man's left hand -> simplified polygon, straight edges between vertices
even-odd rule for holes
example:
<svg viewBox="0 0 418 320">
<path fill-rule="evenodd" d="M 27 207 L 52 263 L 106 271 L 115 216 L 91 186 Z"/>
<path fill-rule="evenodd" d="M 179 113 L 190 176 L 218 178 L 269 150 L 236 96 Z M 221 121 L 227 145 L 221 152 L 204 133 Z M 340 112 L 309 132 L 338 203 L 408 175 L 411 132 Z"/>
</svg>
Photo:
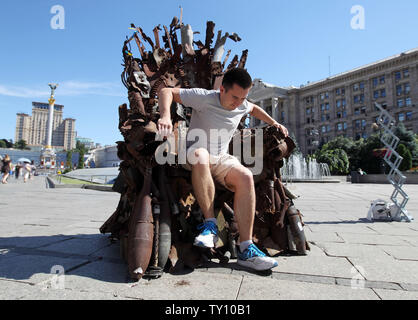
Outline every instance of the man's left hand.
<svg viewBox="0 0 418 320">
<path fill-rule="evenodd" d="M 284 135 L 286 138 L 288 135 L 288 131 L 286 127 L 282 125 L 275 121 L 272 125 L 279 129 Z"/>
</svg>

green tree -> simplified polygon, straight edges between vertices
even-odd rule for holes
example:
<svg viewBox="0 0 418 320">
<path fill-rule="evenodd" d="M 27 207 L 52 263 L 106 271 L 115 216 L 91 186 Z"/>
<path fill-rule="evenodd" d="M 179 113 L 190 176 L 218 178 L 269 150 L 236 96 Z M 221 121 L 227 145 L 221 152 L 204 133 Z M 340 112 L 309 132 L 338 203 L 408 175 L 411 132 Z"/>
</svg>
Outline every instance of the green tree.
<svg viewBox="0 0 418 320">
<path fill-rule="evenodd" d="M 347 138 L 339 136 L 332 140 L 326 143 L 314 154 L 317 159 L 323 153 L 327 151 L 331 151 L 339 149 L 344 150 L 348 158 L 349 164 L 349 170 L 353 171 L 357 169 L 361 162 L 361 150 L 364 145 L 364 140 L 362 139 L 356 141 L 351 138 Z"/>
<path fill-rule="evenodd" d="M 14 144 L 14 146 L 15 148 L 20 149 L 22 150 L 27 149 L 27 144 L 25 140 L 20 140 L 18 141 Z"/>
<path fill-rule="evenodd" d="M 405 145 L 401 144 L 400 144 L 397 149 L 396 151 L 400 154 L 399 155 L 403 157 L 403 159 L 399 167 L 399 170 L 402 171 L 406 171 L 412 168 L 412 156 L 411 152 Z"/>
<path fill-rule="evenodd" d="M 0 140 L 0 148 L 7 148 L 7 144 L 4 142 L 6 141 Z"/>
<path fill-rule="evenodd" d="M 384 146 L 380 139 L 380 134 L 373 134 L 366 139 L 365 139 L 359 153 L 360 160 L 357 165 L 357 168 L 361 168 L 368 173 L 376 174 L 381 173 L 385 170 L 385 164 L 382 157 L 378 156 L 376 151 L 383 148 Z"/>
<path fill-rule="evenodd" d="M 407 130 L 402 122 L 400 122 L 397 126 L 394 131 L 394 133 L 400 140 L 398 145 L 403 144 L 411 153 L 413 157 L 417 157 L 418 155 L 418 144 L 415 138 L 415 134 L 411 131 Z"/>
<path fill-rule="evenodd" d="M 14 145 L 12 140 L 2 139 L 0 141 L 3 141 L 5 144 L 7 149 L 8 148 L 13 148 Z"/>
<path fill-rule="evenodd" d="M 79 159 L 77 168 L 79 169 L 83 169 L 84 167 L 84 150 L 80 150 L 79 153 Z"/>
<path fill-rule="evenodd" d="M 67 151 L 66 158 L 66 166 L 69 171 L 71 171 L 72 167 L 72 154 L 73 154 L 72 150 L 68 150 L 70 151 Z"/>
<path fill-rule="evenodd" d="M 364 146 L 364 138 L 356 141 L 351 138 L 337 137 L 326 144 L 325 148 L 332 150 L 341 149 L 345 151 L 348 157 L 350 165 L 350 170 L 356 170 L 360 166 L 361 160 L 361 151 Z"/>
<path fill-rule="evenodd" d="M 343 149 L 339 149 L 329 150 L 326 149 L 321 151 L 316 154 L 317 161 L 321 163 L 327 163 L 329 167 L 331 174 L 336 175 L 344 175 L 349 173 L 349 160 L 347 154 Z"/>
<path fill-rule="evenodd" d="M 79 141 L 77 141 L 76 144 L 76 150 L 79 154 L 79 159 L 77 168 L 79 169 L 83 169 L 84 167 L 84 156 L 87 152 L 88 151 L 84 144 Z"/>
</svg>

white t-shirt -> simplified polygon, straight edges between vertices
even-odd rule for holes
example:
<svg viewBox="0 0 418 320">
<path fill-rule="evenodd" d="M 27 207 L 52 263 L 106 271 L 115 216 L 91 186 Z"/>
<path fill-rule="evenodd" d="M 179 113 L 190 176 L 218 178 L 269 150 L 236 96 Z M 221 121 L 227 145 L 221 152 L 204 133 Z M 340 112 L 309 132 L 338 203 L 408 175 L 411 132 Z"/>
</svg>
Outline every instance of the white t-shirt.
<svg viewBox="0 0 418 320">
<path fill-rule="evenodd" d="M 245 99 L 243 104 L 233 110 L 228 110 L 223 107 L 220 102 L 220 94 L 219 90 L 209 90 L 197 88 L 192 89 L 180 89 L 180 97 L 184 106 L 189 107 L 193 109 L 189 128 L 187 135 L 187 141 L 186 145 L 188 149 L 192 148 L 196 149 L 201 147 L 207 149 L 210 154 L 215 155 L 227 154 L 230 141 L 242 118 L 251 111 L 251 104 Z M 202 131 L 207 137 L 201 137 Z"/>
</svg>

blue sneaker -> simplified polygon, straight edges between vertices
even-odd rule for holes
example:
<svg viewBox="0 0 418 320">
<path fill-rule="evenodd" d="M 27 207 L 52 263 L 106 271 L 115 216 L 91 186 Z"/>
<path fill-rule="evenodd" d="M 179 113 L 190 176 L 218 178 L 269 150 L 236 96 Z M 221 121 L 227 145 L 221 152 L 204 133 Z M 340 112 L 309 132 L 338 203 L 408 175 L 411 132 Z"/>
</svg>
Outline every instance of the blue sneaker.
<svg viewBox="0 0 418 320">
<path fill-rule="evenodd" d="M 214 222 L 210 221 L 205 221 L 205 222 L 199 225 L 198 230 L 202 232 L 196 237 L 194 241 L 194 245 L 197 246 L 207 248 L 213 248 L 218 240 L 218 235 L 217 237 L 218 230 L 217 226 Z"/>
<path fill-rule="evenodd" d="M 249 247 L 242 252 L 238 251 L 238 258 L 237 263 L 242 266 L 247 267 L 259 271 L 272 269 L 278 265 L 278 263 L 275 259 L 268 257 L 260 250 L 259 250 L 255 244 L 250 244 Z"/>
</svg>

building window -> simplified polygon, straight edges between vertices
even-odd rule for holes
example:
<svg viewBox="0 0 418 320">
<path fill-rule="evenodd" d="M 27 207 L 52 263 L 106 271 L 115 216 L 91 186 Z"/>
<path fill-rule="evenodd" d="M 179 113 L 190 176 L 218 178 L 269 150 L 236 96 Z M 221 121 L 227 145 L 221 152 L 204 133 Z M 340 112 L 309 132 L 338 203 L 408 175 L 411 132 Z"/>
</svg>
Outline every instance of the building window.
<svg viewBox="0 0 418 320">
<path fill-rule="evenodd" d="M 337 118 L 341 118 L 341 112 L 337 112 Z"/>
<path fill-rule="evenodd" d="M 327 125 L 327 132 L 330 132 L 331 130 L 331 126 L 329 125 Z"/>
<path fill-rule="evenodd" d="M 359 83 L 357 83 L 353 85 L 353 91 L 358 91 L 359 89 Z"/>
<path fill-rule="evenodd" d="M 337 88 L 335 91 L 336 96 L 337 95 L 340 95 L 340 88 Z"/>
<path fill-rule="evenodd" d="M 403 77 L 405 78 L 409 77 L 409 69 L 404 69 L 403 72 Z"/>
<path fill-rule="evenodd" d="M 306 115 L 309 115 L 311 111 L 310 107 L 309 109 L 308 107 L 306 110 Z"/>
<path fill-rule="evenodd" d="M 365 128 L 367 123 L 366 120 L 362 119 L 364 120 L 361 120 L 361 126 L 363 130 Z"/>
<path fill-rule="evenodd" d="M 339 108 L 341 107 L 342 103 L 342 101 L 341 100 L 337 100 L 336 103 L 336 107 Z"/>
<path fill-rule="evenodd" d="M 378 99 L 379 95 L 379 91 L 377 90 L 375 90 L 373 94 L 373 96 L 375 100 Z"/>
<path fill-rule="evenodd" d="M 354 111 L 354 115 L 360 115 L 360 108 L 355 108 Z"/>
<path fill-rule="evenodd" d="M 398 116 L 398 120 L 402 122 L 405 120 L 405 114 L 403 113 L 399 113 Z"/>
<path fill-rule="evenodd" d="M 412 105 L 412 101 L 411 98 L 406 98 L 405 101 L 405 105 L 407 106 L 411 106 Z"/>
<path fill-rule="evenodd" d="M 358 103 L 359 101 L 359 96 L 357 95 L 355 96 L 354 97 L 354 103 Z"/>
<path fill-rule="evenodd" d="M 342 116 L 344 118 L 348 117 L 347 116 L 347 113 L 344 109 Z"/>
<path fill-rule="evenodd" d="M 320 107 L 321 111 L 325 111 L 325 104 L 321 104 Z"/>
<path fill-rule="evenodd" d="M 360 82 L 359 86 L 361 90 L 363 90 L 365 86 L 365 83 L 364 82 Z"/>
<path fill-rule="evenodd" d="M 399 71 L 395 73 L 395 80 L 397 80 L 397 81 L 401 79 L 401 72 Z"/>
<path fill-rule="evenodd" d="M 330 120 L 330 115 L 328 114 L 326 114 L 326 119 L 327 121 Z"/>
<path fill-rule="evenodd" d="M 330 110 L 330 104 L 328 103 L 325 104 L 325 109 L 328 110 Z"/>
<path fill-rule="evenodd" d="M 404 92 L 405 94 L 409 94 L 410 92 L 410 84 L 408 83 L 407 82 L 404 86 Z"/>
<path fill-rule="evenodd" d="M 372 81 L 373 87 L 376 87 L 378 84 L 378 78 L 373 78 Z"/>
<path fill-rule="evenodd" d="M 367 133 L 365 132 L 362 133 L 362 138 L 365 139 L 368 137 Z"/>
<path fill-rule="evenodd" d="M 321 129 L 322 133 L 326 133 L 326 126 L 322 126 Z"/>
<path fill-rule="evenodd" d="M 381 76 L 379 79 L 380 84 L 384 84 L 385 82 L 385 76 Z"/>
<path fill-rule="evenodd" d="M 345 122 L 343 122 L 343 130 L 346 130 L 347 128 L 347 123 Z"/>
<path fill-rule="evenodd" d="M 343 124 L 342 123 L 338 123 L 337 126 L 337 131 L 342 131 L 343 128 Z"/>
<path fill-rule="evenodd" d="M 398 99 L 397 102 L 397 106 L 399 107 L 403 107 L 404 105 L 404 100 L 402 99 Z"/>
<path fill-rule="evenodd" d="M 325 115 L 321 115 L 321 120 L 323 123 L 326 119 Z"/>
<path fill-rule="evenodd" d="M 364 114 L 366 113 L 366 107 L 364 106 L 362 107 L 361 108 L 361 113 Z"/>
<path fill-rule="evenodd" d="M 362 94 L 360 96 L 360 102 L 364 102 L 365 100 L 365 96 L 366 95 Z"/>
<path fill-rule="evenodd" d="M 386 97 L 386 90 L 385 89 L 381 89 L 380 91 L 380 95 L 382 98 Z"/>
<path fill-rule="evenodd" d="M 407 112 L 406 115 L 406 120 L 412 120 L 412 112 Z"/>
<path fill-rule="evenodd" d="M 397 85 L 396 88 L 396 95 L 399 96 L 402 94 L 402 85 Z"/>
</svg>

